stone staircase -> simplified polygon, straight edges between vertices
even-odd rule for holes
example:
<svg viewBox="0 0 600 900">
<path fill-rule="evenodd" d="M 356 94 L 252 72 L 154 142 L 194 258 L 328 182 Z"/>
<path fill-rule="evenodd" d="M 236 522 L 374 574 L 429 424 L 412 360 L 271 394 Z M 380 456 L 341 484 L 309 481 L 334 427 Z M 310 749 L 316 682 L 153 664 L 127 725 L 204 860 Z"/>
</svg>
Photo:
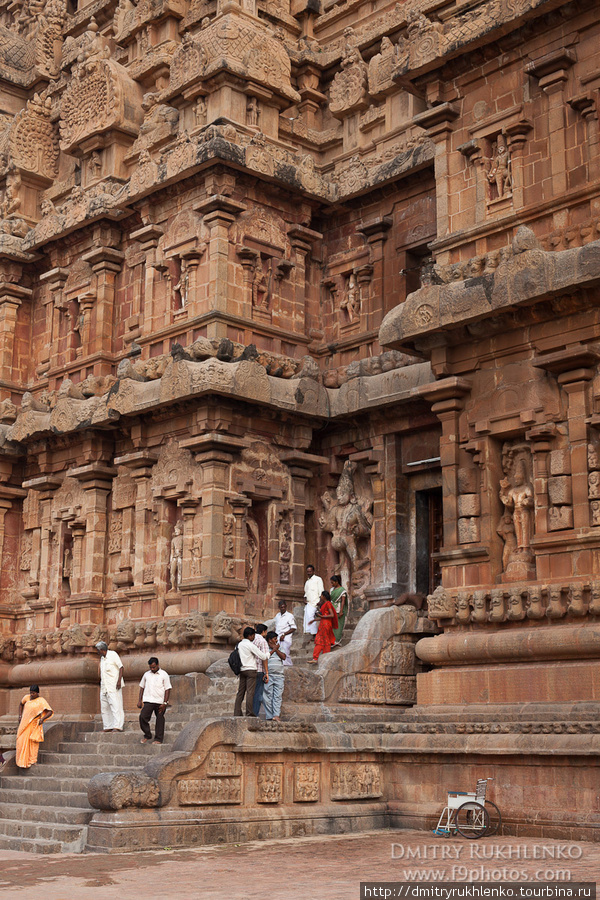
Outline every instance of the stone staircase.
<svg viewBox="0 0 600 900">
<path fill-rule="evenodd" d="M 123 733 L 104 733 L 99 715 L 93 721 L 50 725 L 46 743 L 41 746 L 38 764 L 28 772 L 22 773 L 11 762 L 0 777 L 0 849 L 16 850 L 42 853 L 83 852 L 87 842 L 87 825 L 94 812 L 88 802 L 87 789 L 90 778 L 100 772 L 137 771 L 152 758 L 169 749 L 183 728 L 192 720 L 232 716 L 238 682 L 224 659 L 211 666 L 210 678 L 205 675 L 192 675 L 173 678 L 173 707 L 167 713 L 164 745 L 142 744 L 137 712 L 127 712 Z M 294 665 L 303 668 L 312 656 L 312 640 L 299 633 L 294 639 L 293 653 Z M 343 645 L 349 641 L 356 623 L 351 619 L 344 634 Z M 284 698 L 284 718 L 295 717 L 292 707 L 286 716 L 286 702 Z"/>
</svg>

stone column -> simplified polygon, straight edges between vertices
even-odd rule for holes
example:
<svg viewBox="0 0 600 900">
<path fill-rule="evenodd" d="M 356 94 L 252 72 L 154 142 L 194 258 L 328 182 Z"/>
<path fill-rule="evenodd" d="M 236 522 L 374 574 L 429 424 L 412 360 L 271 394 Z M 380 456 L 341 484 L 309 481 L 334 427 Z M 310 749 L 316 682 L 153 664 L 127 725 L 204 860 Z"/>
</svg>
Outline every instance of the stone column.
<svg viewBox="0 0 600 900">
<path fill-rule="evenodd" d="M 387 239 L 389 229 L 392 227 L 393 221 L 391 217 L 382 216 L 362 223 L 356 229 L 358 233 L 362 234 L 370 248 L 370 263 L 372 267 L 372 272 L 368 273 L 368 281 L 371 286 L 372 296 L 379 301 L 382 315 L 391 309 L 395 303 L 392 292 L 388 292 L 387 298 L 389 302 L 386 306 L 386 295 L 384 291 L 384 245 Z M 379 320 L 377 316 L 377 321 L 367 321 L 367 328 L 373 327 Z M 361 269 L 357 274 L 360 285 L 361 279 Z M 370 306 L 377 308 L 378 302 Z"/>
<path fill-rule="evenodd" d="M 314 243 L 322 239 L 322 234 L 303 226 L 294 226 L 288 229 L 288 235 L 292 244 L 294 268 L 293 277 L 296 313 L 297 317 L 296 324 L 298 328 L 305 330 L 306 322 L 306 312 L 307 294 L 306 277 L 307 261 L 309 257 Z"/>
<path fill-rule="evenodd" d="M 524 183 L 523 172 L 524 150 L 528 132 L 532 129 L 531 123 L 525 121 L 521 121 L 506 127 L 507 143 L 511 159 L 512 185 L 513 209 L 521 209 L 524 205 Z"/>
<path fill-rule="evenodd" d="M 33 294 L 32 290 L 21 285 L 8 282 L 0 282 L 0 380 L 4 382 L 12 382 L 16 380 L 14 370 L 17 315 L 23 299 L 30 299 Z"/>
<path fill-rule="evenodd" d="M 567 173 L 565 136 L 566 132 L 564 91 L 568 76 L 568 70 L 575 61 L 574 51 L 560 49 L 547 54 L 540 59 L 527 64 L 525 68 L 526 73 L 538 79 L 539 85 L 548 98 L 548 154 L 550 159 L 553 195 L 557 197 L 562 196 L 567 190 Z"/>
<path fill-rule="evenodd" d="M 84 546 L 84 542 L 86 531 L 86 523 L 85 519 L 75 519 L 71 524 L 70 528 L 73 540 L 73 559 L 71 585 L 71 595 L 80 595 L 84 590 L 84 571 L 85 567 Z"/>
<path fill-rule="evenodd" d="M 39 364 L 36 370 L 37 374 L 43 374 L 56 362 L 57 354 L 58 326 L 58 318 L 59 314 L 55 298 L 60 297 L 68 276 L 68 268 L 55 267 L 40 276 L 40 283 L 46 285 L 47 289 L 46 295 L 42 301 L 46 311 L 46 324 L 45 328 L 46 338 L 46 343 L 42 350 Z"/>
<path fill-rule="evenodd" d="M 86 529 L 84 543 L 84 558 L 85 566 L 82 571 L 79 585 L 81 589 L 75 597 L 72 591 L 71 600 L 82 601 L 79 605 L 89 608 L 91 615 L 94 608 L 103 604 L 105 585 L 105 571 L 107 547 L 107 499 L 112 487 L 112 479 L 117 473 L 117 469 L 100 462 L 94 462 L 68 470 L 68 476 L 75 478 L 80 482 L 86 497 L 86 506 L 85 513 Z"/>
<path fill-rule="evenodd" d="M 195 538 L 194 529 L 195 520 L 197 511 L 200 501 L 195 499 L 186 499 L 181 502 L 180 506 L 182 511 L 183 537 L 182 578 L 182 586 L 185 587 L 187 582 L 197 577 L 192 574 L 192 550 Z"/>
<path fill-rule="evenodd" d="M 90 338 L 86 353 L 90 355 L 96 353 L 107 354 L 112 352 L 114 321 L 115 281 L 117 275 L 121 270 L 125 253 L 110 246 L 96 246 L 94 249 L 84 254 L 82 258 L 91 265 L 93 270 L 97 277 L 95 308 L 95 318 L 92 327 L 88 329 Z"/>
<path fill-rule="evenodd" d="M 144 573 L 147 559 L 148 525 L 149 512 L 152 507 L 152 500 L 150 492 L 150 482 L 153 467 L 158 458 L 157 454 L 141 450 L 125 454 L 114 459 L 115 466 L 125 465 L 130 471 L 131 476 L 136 484 L 136 495 L 135 506 L 131 513 L 130 519 L 132 532 L 134 536 L 129 555 L 134 591 L 143 590 L 145 580 Z M 125 511 L 124 509 L 123 528 L 123 535 L 124 547 L 126 542 L 125 527 Z M 154 593 L 154 583 L 146 588 L 149 592 Z"/>
<path fill-rule="evenodd" d="M 440 462 L 442 469 L 442 485 L 444 518 L 443 527 L 444 538 L 443 543 L 445 550 L 458 546 L 458 470 L 460 463 L 459 422 L 466 395 L 470 392 L 470 383 L 465 379 L 452 376 L 417 390 L 419 394 L 432 403 L 432 411 L 436 414 L 442 425 L 442 434 L 440 440 Z"/>
<path fill-rule="evenodd" d="M 572 99 L 569 103 L 582 117 L 586 124 L 588 152 L 588 182 L 597 181 L 600 177 L 600 141 L 597 99 L 598 92 L 596 91 L 596 96 L 585 94 Z"/>
<path fill-rule="evenodd" d="M 525 436 L 531 445 L 533 473 L 534 509 L 535 520 L 534 525 L 534 532 L 536 536 L 547 534 L 549 530 L 548 515 L 549 500 L 548 496 L 549 460 L 549 454 L 552 448 L 552 441 L 556 434 L 556 427 L 552 424 L 546 424 L 529 429 Z"/>
<path fill-rule="evenodd" d="M 228 310 L 230 271 L 230 251 L 229 230 L 231 225 L 246 206 L 220 194 L 213 195 L 194 205 L 194 209 L 204 216 L 204 223 L 210 230 L 208 254 L 209 270 L 209 282 L 208 291 L 211 298 L 211 307 L 213 311 L 226 314 Z M 216 320 L 208 324 L 207 339 L 219 339 L 227 336 L 225 323 Z"/>
<path fill-rule="evenodd" d="M 51 475 L 43 475 L 23 482 L 22 487 L 40 492 L 40 501 L 39 505 L 40 513 L 39 560 L 39 582 L 37 586 L 37 595 L 40 601 L 48 601 L 51 595 L 52 556 L 51 539 L 53 532 L 51 514 L 52 500 L 54 492 L 62 483 L 62 479 Z"/>
<path fill-rule="evenodd" d="M 436 185 L 437 217 L 437 238 L 442 238 L 451 231 L 449 209 L 449 182 L 450 178 L 449 163 L 451 152 L 451 143 L 452 123 L 459 115 L 459 110 L 450 103 L 442 103 L 417 114 L 413 119 L 413 123 L 427 130 L 428 134 L 435 146 L 435 153 L 434 166 Z"/>
</svg>

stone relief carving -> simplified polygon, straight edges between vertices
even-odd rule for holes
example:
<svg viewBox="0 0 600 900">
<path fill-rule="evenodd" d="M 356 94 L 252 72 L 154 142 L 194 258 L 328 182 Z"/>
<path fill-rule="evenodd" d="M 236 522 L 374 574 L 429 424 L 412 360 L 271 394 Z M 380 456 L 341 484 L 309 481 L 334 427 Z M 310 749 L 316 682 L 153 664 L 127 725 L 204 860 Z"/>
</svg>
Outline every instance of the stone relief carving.
<svg viewBox="0 0 600 900">
<path fill-rule="evenodd" d="M 246 540 L 245 563 L 245 580 L 248 590 L 253 593 L 258 592 L 258 580 L 260 556 L 260 537 L 258 524 L 253 518 L 247 518 L 246 523 Z"/>
<path fill-rule="evenodd" d="M 282 801 L 283 785 L 283 764 L 265 764 L 257 766 L 257 793 L 256 798 L 258 803 L 278 803 Z"/>
<path fill-rule="evenodd" d="M 242 800 L 242 794 L 241 777 L 233 777 L 227 778 L 219 777 L 196 778 L 182 779 L 177 782 L 177 795 L 179 803 L 184 806 L 190 805 L 239 804 Z"/>
<path fill-rule="evenodd" d="M 381 773 L 380 768 L 376 763 L 356 763 L 331 763 L 331 796 L 332 800 L 374 799 L 383 796 Z"/>
<path fill-rule="evenodd" d="M 497 530 L 505 540 L 503 556 L 506 560 L 504 571 L 508 578 L 526 578 L 531 575 L 532 561 L 531 540 L 533 536 L 533 515 L 534 499 L 531 474 L 531 454 L 525 444 L 504 444 L 502 451 L 502 467 L 504 475 L 500 482 L 499 497 L 505 508 L 503 519 Z M 514 530 L 515 546 L 512 550 L 511 526 Z"/>
<path fill-rule="evenodd" d="M 181 586 L 183 559 L 183 539 L 182 526 L 181 522 L 176 522 L 174 526 L 170 549 L 170 560 L 169 567 L 171 590 L 177 590 Z"/>
<path fill-rule="evenodd" d="M 320 795 L 320 763 L 301 763 L 294 766 L 294 802 L 318 802 Z"/>
<path fill-rule="evenodd" d="M 500 132 L 492 146 L 491 157 L 485 160 L 486 175 L 489 187 L 488 200 L 503 199 L 512 193 L 512 180 L 510 155 L 504 134 Z"/>
<path fill-rule="evenodd" d="M 369 544 L 373 519 L 371 510 L 373 502 L 372 492 L 365 479 L 360 476 L 357 464 L 347 460 L 344 465 L 334 498 L 328 490 L 321 497 L 323 512 L 319 520 L 320 527 L 331 535 L 331 546 L 339 555 L 342 583 L 351 585 L 354 593 L 360 593 L 370 581 L 370 548 Z"/>
<path fill-rule="evenodd" d="M 346 50 L 341 65 L 341 70 L 335 75 L 330 87 L 330 112 L 335 116 L 340 118 L 358 109 L 365 109 L 368 105 L 368 66 L 363 60 L 359 49 L 350 42 L 351 34 L 347 34 Z"/>
<path fill-rule="evenodd" d="M 292 526 L 290 521 L 288 512 L 283 512 L 282 519 L 279 529 L 279 550 L 280 572 L 280 583 L 287 584 L 290 582 L 290 567 L 292 556 Z"/>
</svg>

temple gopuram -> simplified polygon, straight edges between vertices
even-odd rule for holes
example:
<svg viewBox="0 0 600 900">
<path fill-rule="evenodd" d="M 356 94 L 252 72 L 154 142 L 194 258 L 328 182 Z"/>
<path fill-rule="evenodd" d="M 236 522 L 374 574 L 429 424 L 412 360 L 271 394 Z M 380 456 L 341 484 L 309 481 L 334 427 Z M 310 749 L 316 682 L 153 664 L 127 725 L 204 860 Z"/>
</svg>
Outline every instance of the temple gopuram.
<svg viewBox="0 0 600 900">
<path fill-rule="evenodd" d="M 477 778 L 494 777 L 489 795 L 502 810 L 503 833 L 599 840 L 597 785 L 600 756 L 600 15 L 592 0 L 0 0 L 0 752 L 13 748 L 19 702 L 30 684 L 39 684 L 54 710 L 37 767 L 23 779 L 9 760 L 0 777 L 0 847 L 44 852 L 147 848 L 435 824 L 449 788 L 473 790 Z M 282 599 L 297 617 L 296 664 L 288 671 L 282 723 L 232 717 L 235 680 L 225 661 L 246 624 L 272 620 Z M 306 564 L 326 581 L 338 572 L 352 600 L 343 644 L 311 669 L 301 625 Z M 139 679 L 154 654 L 174 680 L 168 747 L 139 749 L 136 704 Z M 128 717 L 124 734 L 101 734 L 97 642 L 104 641 L 124 660 Z M 84 765 L 80 745 L 97 742 Z"/>
</svg>

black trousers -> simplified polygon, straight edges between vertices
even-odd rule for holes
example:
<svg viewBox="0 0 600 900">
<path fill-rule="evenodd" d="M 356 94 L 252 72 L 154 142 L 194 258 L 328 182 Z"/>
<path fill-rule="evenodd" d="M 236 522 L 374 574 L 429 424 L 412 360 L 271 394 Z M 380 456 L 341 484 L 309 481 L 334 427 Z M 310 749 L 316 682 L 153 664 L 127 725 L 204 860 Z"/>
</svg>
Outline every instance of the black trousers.
<svg viewBox="0 0 600 900">
<path fill-rule="evenodd" d="M 242 716 L 242 703 L 245 695 L 246 697 L 246 716 L 254 716 L 253 706 L 257 675 L 257 670 L 241 670 L 239 677 L 239 686 L 235 701 L 234 712 L 234 716 Z"/>
<path fill-rule="evenodd" d="M 153 739 L 150 727 L 150 722 L 153 712 L 156 716 L 155 731 L 155 740 L 162 742 L 164 738 L 165 722 L 165 712 L 160 713 L 159 710 L 161 705 L 157 703 L 151 703 L 145 702 L 139 717 L 139 721 L 140 727 L 145 737 L 149 740 Z"/>
</svg>

